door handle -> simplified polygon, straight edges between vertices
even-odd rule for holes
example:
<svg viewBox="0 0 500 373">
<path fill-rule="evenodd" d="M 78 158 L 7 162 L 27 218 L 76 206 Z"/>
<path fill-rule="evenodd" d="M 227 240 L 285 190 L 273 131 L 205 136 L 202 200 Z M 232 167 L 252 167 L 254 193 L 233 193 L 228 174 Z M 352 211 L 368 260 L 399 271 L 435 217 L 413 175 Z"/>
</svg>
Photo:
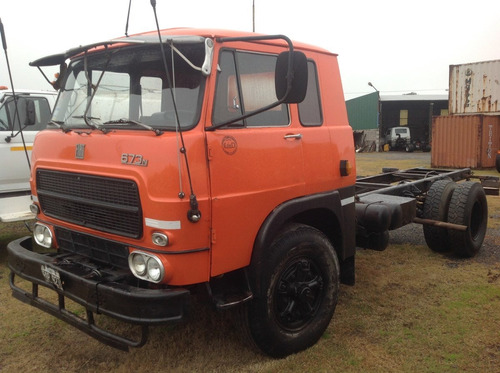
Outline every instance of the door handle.
<svg viewBox="0 0 500 373">
<path fill-rule="evenodd" d="M 299 132 L 298 134 L 288 134 L 284 136 L 284 139 L 296 139 L 298 140 L 302 138 L 302 136 Z"/>
</svg>

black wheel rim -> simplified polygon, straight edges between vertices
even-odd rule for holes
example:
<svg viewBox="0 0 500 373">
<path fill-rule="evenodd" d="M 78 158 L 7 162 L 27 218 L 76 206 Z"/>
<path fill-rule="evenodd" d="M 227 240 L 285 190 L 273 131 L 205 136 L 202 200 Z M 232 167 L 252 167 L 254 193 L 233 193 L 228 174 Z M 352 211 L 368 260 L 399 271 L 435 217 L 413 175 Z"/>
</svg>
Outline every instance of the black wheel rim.
<svg viewBox="0 0 500 373">
<path fill-rule="evenodd" d="M 315 315 L 320 307 L 323 296 L 324 283 L 322 274 L 315 262 L 308 258 L 302 257 L 289 262 L 279 276 L 274 293 L 274 309 L 275 317 L 279 325 L 283 328 L 290 331 L 296 331 L 304 327 Z"/>
</svg>

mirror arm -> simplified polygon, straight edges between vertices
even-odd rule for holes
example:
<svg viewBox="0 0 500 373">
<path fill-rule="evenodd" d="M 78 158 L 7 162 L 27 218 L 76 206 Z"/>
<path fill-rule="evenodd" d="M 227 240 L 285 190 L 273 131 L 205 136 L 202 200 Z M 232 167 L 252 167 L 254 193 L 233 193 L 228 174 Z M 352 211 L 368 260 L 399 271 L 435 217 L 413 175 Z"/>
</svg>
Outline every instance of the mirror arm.
<svg viewBox="0 0 500 373">
<path fill-rule="evenodd" d="M 235 37 L 227 37 L 217 38 L 216 40 L 221 43 L 227 42 L 238 41 L 242 41 L 246 42 L 257 41 L 276 40 L 280 39 L 285 41 L 287 43 L 289 52 L 287 78 L 287 88 L 284 95 L 282 99 L 264 109 L 267 110 L 273 107 L 277 106 L 285 101 L 292 88 L 293 74 L 293 57 L 292 59 L 294 48 L 291 39 L 284 35 L 280 34 L 275 35 L 261 35 L 257 36 Z M 253 115 L 258 113 L 261 111 L 257 111 L 250 114 Z M 243 117 L 238 119 L 244 119 Z"/>
<path fill-rule="evenodd" d="M 221 43 L 236 41 L 260 41 L 281 39 L 287 43 L 289 52 L 287 78 L 287 88 L 285 93 L 281 99 L 271 104 L 259 109 L 233 119 L 205 128 L 206 131 L 213 131 L 217 129 L 238 121 L 242 120 L 271 109 L 284 103 L 292 88 L 293 72 L 293 50 L 294 50 L 292 41 L 286 35 L 265 35 L 263 36 L 233 37 L 216 38 L 216 40 Z"/>
</svg>

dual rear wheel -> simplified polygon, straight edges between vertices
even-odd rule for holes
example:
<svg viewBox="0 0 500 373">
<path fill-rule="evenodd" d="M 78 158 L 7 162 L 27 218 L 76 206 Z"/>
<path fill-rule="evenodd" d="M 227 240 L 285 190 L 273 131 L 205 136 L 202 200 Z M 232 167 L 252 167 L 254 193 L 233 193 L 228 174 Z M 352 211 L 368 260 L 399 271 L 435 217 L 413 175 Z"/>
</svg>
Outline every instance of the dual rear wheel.
<svg viewBox="0 0 500 373">
<path fill-rule="evenodd" d="M 466 230 L 460 230 L 428 225 L 424 225 L 424 236 L 427 244 L 433 251 L 440 252 L 452 251 L 456 254 L 463 257 L 472 257 L 476 255 L 483 243 L 487 227 L 487 203 L 486 196 L 481 184 L 468 181 L 458 184 L 450 180 L 438 180 L 431 185 L 424 203 L 424 218 L 451 223 L 467 227 Z"/>
</svg>

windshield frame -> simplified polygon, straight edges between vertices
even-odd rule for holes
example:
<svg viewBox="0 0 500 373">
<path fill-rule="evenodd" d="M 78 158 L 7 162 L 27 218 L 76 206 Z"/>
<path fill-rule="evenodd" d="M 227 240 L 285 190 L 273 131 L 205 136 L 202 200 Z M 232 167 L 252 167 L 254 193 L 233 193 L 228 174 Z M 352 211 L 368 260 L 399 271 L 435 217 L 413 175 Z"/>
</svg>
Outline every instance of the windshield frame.
<svg viewBox="0 0 500 373">
<path fill-rule="evenodd" d="M 165 55 L 168 62 L 168 73 L 173 77 L 174 95 L 170 92 L 167 82 L 164 65 L 161 58 L 160 43 L 132 42 L 125 40 L 123 45 L 103 49 L 90 53 L 86 52 L 74 58 L 67 69 L 51 120 L 56 123 L 63 123 L 64 128 L 68 130 L 92 127 L 100 129 L 152 129 L 164 131 L 189 130 L 197 126 L 200 121 L 208 74 L 203 69 L 213 61 L 208 39 L 201 38 L 191 39 L 187 42 L 165 45 Z M 122 110 L 122 115 L 102 118 L 95 116 L 88 110 L 89 102 L 91 109 L 95 99 L 103 94 L 106 83 L 100 82 L 101 78 L 112 75 L 117 72 L 129 76 L 128 92 L 124 94 L 128 97 L 128 110 Z M 176 113 L 168 117 L 152 119 L 153 115 L 145 119 L 143 108 L 144 91 L 141 84 L 141 78 L 151 78 L 160 79 L 161 87 L 157 97 L 160 101 L 161 112 L 170 109 L 168 101 L 173 108 L 181 107 Z M 87 101 L 80 100 L 76 106 L 70 103 L 78 78 L 82 84 L 78 87 L 82 92 L 85 86 L 86 92 L 79 95 Z M 71 123 L 71 119 L 81 119 L 81 123 Z M 101 67 L 105 61 L 110 64 L 105 69 Z M 171 104 L 175 95 L 176 105 Z M 175 63 L 172 70 L 172 59 Z M 179 99 L 187 101 L 179 103 Z M 137 122 L 145 124 L 140 126 Z M 71 106 L 76 108 L 71 111 Z"/>
</svg>

